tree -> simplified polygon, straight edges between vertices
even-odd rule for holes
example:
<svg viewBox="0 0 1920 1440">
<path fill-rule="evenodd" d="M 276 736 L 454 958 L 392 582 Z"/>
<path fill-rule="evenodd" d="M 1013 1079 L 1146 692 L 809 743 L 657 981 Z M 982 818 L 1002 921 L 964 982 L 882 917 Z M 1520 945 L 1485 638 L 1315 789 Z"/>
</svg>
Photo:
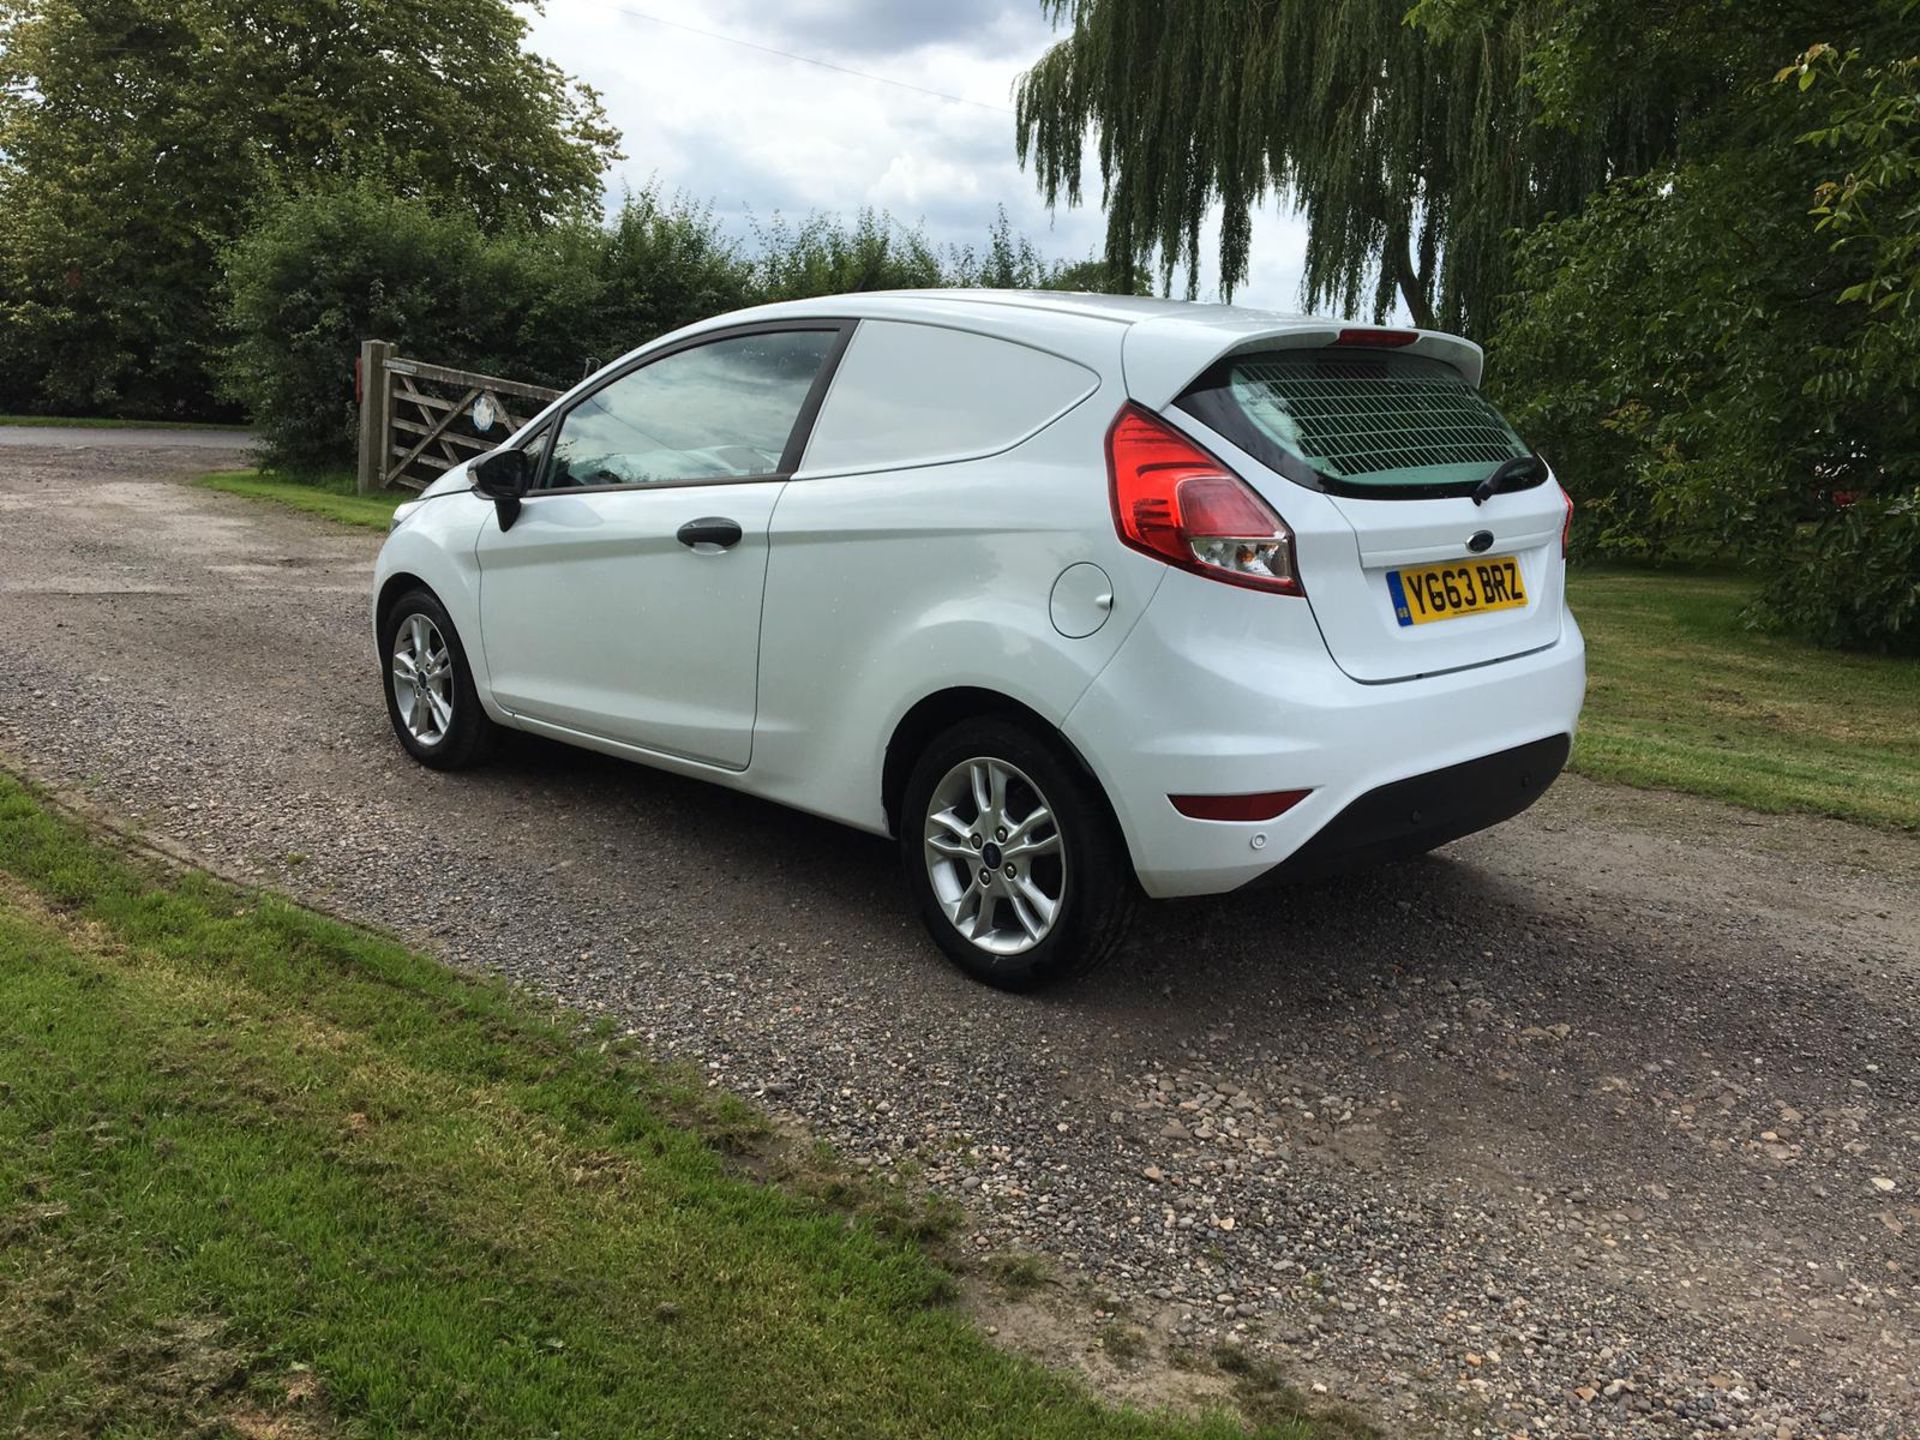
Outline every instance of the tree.
<svg viewBox="0 0 1920 1440">
<path fill-rule="evenodd" d="M 1512 282 L 1513 237 L 1552 216 L 1574 215 L 1605 184 L 1647 173 L 1683 155 L 1690 130 L 1806 44 L 1780 38 L 1847 29 L 1871 0 L 1388 0 L 1215 0 L 1166 6 L 1157 0 L 1042 0 L 1043 9 L 1072 28 L 1022 80 L 1017 91 L 1016 144 L 1050 204 L 1081 202 L 1083 146 L 1097 135 L 1109 265 L 1130 268 L 1157 259 L 1163 285 L 1184 265 L 1189 296 L 1196 290 L 1202 228 L 1215 205 L 1222 209 L 1218 265 L 1224 294 L 1246 277 L 1252 211 L 1271 196 L 1283 197 L 1309 220 L 1304 303 L 1383 318 L 1398 300 L 1418 324 L 1485 333 Z"/>
<path fill-rule="evenodd" d="M 1582 502 L 1583 541 L 1607 554 L 1648 557 L 1712 555 L 1749 562 L 1763 579 L 1762 618 L 1829 644 L 1920 649 L 1920 165 L 1920 56 L 1915 56 L 1914 0 L 1856 0 L 1819 11 L 1782 3 L 1742 7 L 1741 26 L 1718 30 L 1727 12 L 1711 0 L 1659 6 L 1668 42 L 1684 48 L 1720 34 L 1710 65 L 1737 58 L 1743 77 L 1690 117 L 1673 160 L 1597 192 L 1579 213 L 1537 225 L 1520 244 L 1514 286 L 1491 344 L 1491 381 L 1514 417 L 1548 451 Z M 1594 22 L 1599 0 L 1571 7 L 1569 24 L 1536 60 L 1549 103 L 1574 118 L 1601 99 L 1593 76 L 1630 62 L 1629 41 Z"/>
<path fill-rule="evenodd" d="M 363 181 L 467 209 L 484 229 L 543 223 L 593 206 L 617 141 L 594 94 L 522 48 L 526 24 L 501 0 L 0 0 L 0 388 L 8 401 L 129 413 L 205 413 L 215 328 L 218 256 L 269 198 L 326 184 Z"/>
<path fill-rule="evenodd" d="M 1818 43 L 1776 77 L 1776 83 L 1793 82 L 1815 124 L 1799 141 L 1819 152 L 1823 175 L 1814 191 L 1816 228 L 1830 241 L 1833 252 L 1857 259 L 1866 267 L 1866 277 L 1840 294 L 1840 303 L 1865 307 L 1861 327 L 1850 354 L 1827 356 L 1835 362 L 1825 383 L 1839 386 L 1869 377 L 1889 378 L 1909 407 L 1920 406 L 1920 40 L 1914 40 L 1916 53 L 1867 58 L 1858 47 L 1844 51 Z M 1897 460 L 1907 478 L 1920 480 L 1920 454 L 1909 452 Z M 1920 0 L 1903 0 L 1891 7 L 1902 21 L 1920 13 Z"/>
<path fill-rule="evenodd" d="M 1202 226 L 1215 204 L 1223 207 L 1218 262 L 1224 295 L 1246 277 L 1253 210 L 1271 194 L 1284 193 L 1309 219 L 1305 302 L 1383 317 L 1398 298 L 1419 324 L 1473 330 L 1486 323 L 1509 278 L 1509 234 L 1554 210 L 1570 210 L 1608 177 L 1668 147 L 1675 123 L 1670 107 L 1638 103 L 1599 126 L 1559 130 L 1541 126 L 1539 101 L 1520 81 L 1534 38 L 1551 20 L 1551 5 L 1515 5 L 1436 11 L 1428 25 L 1408 24 L 1409 0 L 1211 0 L 1207 4 L 1163 5 L 1157 0 L 1042 0 L 1045 10 L 1073 27 L 1019 82 L 1016 143 L 1050 204 L 1081 202 L 1083 145 L 1097 133 L 1109 268 L 1126 277 L 1157 256 L 1163 285 L 1184 265 L 1189 297 L 1197 291 Z"/>
<path fill-rule="evenodd" d="M 1799 142 L 1818 151 L 1825 174 L 1815 187 L 1813 216 L 1834 254 L 1865 268 L 1865 275 L 1838 296 L 1854 323 L 1842 344 L 1816 349 L 1807 388 L 1813 395 L 1872 414 L 1878 443 L 1867 453 L 1878 466 L 1847 507 L 1799 541 L 1769 591 L 1768 606 L 1777 618 L 1827 643 L 1920 653 L 1920 42 L 1908 27 L 1902 49 L 1888 47 L 1901 36 L 1889 32 L 1871 54 L 1817 43 L 1776 79 L 1793 83 L 1817 123 Z M 1884 8 L 1903 27 L 1920 11 L 1920 0 L 1897 0 Z"/>
<path fill-rule="evenodd" d="M 1815 234 L 1806 213 L 1818 168 L 1787 134 L 1607 187 L 1579 215 L 1536 227 L 1519 245 L 1513 294 L 1491 343 L 1490 386 L 1516 424 L 1550 458 L 1579 499 L 1582 542 L 1619 559 L 1699 558 L 1777 553 L 1816 503 L 1818 491 L 1860 489 L 1863 456 L 1877 451 L 1881 417 L 1808 389 L 1811 353 L 1844 344 L 1851 318 L 1834 302 L 1853 277 Z"/>
</svg>

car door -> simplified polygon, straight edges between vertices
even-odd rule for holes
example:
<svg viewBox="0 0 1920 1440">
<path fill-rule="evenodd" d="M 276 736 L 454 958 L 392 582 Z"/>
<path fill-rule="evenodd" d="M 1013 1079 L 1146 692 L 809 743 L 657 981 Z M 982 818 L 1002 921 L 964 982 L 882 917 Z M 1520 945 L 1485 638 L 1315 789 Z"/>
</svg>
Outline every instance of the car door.
<svg viewBox="0 0 1920 1440">
<path fill-rule="evenodd" d="M 848 326 L 823 322 L 759 326 L 707 335 L 645 359 L 574 400 L 551 426 L 539 477 L 509 529 L 488 523 L 477 540 L 482 635 L 494 698 L 516 715 L 545 726 L 737 770 L 750 763 L 769 522 L 778 495 L 795 467 Z"/>
</svg>

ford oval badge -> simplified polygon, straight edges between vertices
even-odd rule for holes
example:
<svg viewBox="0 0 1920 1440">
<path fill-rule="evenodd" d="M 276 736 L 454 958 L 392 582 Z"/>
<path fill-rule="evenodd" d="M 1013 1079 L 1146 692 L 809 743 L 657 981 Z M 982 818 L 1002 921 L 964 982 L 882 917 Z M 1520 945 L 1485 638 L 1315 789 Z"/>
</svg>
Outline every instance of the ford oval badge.
<svg viewBox="0 0 1920 1440">
<path fill-rule="evenodd" d="M 1491 531 L 1482 530 L 1473 534 L 1467 541 L 1467 546 L 1470 551 L 1477 554 L 1487 551 L 1494 543 L 1494 536 Z"/>
</svg>

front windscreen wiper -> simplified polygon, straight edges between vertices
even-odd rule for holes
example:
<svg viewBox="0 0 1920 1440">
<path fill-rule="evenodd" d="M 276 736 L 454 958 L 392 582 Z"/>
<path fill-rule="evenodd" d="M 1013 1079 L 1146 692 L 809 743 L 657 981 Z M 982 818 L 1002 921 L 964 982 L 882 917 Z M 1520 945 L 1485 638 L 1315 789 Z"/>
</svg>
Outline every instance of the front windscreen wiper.
<svg viewBox="0 0 1920 1440">
<path fill-rule="evenodd" d="M 1494 495 L 1507 490 L 1524 488 L 1544 481 L 1548 473 L 1545 461 L 1535 453 L 1511 458 L 1502 463 L 1476 487 L 1472 494 L 1474 505 L 1481 506 Z"/>
</svg>

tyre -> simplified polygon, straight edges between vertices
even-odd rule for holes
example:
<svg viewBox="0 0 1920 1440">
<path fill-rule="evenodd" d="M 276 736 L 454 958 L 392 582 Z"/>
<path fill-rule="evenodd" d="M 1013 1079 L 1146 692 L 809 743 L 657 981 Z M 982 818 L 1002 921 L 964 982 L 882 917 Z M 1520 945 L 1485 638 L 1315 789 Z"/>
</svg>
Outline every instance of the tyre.
<svg viewBox="0 0 1920 1440">
<path fill-rule="evenodd" d="M 430 591 L 415 588 L 401 596 L 388 612 L 380 628 L 380 653 L 384 662 L 387 708 L 394 731 L 402 746 L 421 764 L 444 771 L 464 768 L 483 758 L 495 738 L 496 727 L 480 704 L 463 646 L 446 610 Z"/>
<path fill-rule="evenodd" d="M 898 832 L 907 879 L 931 936 L 949 959 L 974 979 L 1007 990 L 1030 990 L 1090 969 L 1108 957 L 1119 943 L 1136 907 L 1138 892 L 1123 840 L 1097 783 L 1059 741 L 1006 719 L 986 718 L 961 722 L 935 739 L 920 757 L 906 785 Z"/>
</svg>

